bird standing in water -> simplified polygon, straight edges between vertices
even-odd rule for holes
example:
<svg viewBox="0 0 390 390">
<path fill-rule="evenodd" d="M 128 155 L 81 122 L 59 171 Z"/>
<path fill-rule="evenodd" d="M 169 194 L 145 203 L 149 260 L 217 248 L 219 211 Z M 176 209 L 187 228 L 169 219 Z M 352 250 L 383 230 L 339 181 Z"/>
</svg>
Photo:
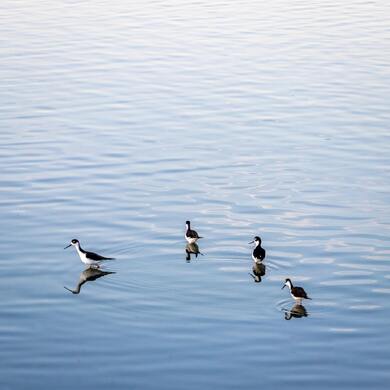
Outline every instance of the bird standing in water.
<svg viewBox="0 0 390 390">
<path fill-rule="evenodd" d="M 257 263 L 261 263 L 264 259 L 266 255 L 266 253 L 265 249 L 261 247 L 261 239 L 259 236 L 255 236 L 253 240 L 254 241 L 249 242 L 249 244 L 255 243 L 255 248 L 254 248 L 252 253 L 252 257 L 256 264 Z"/>
<path fill-rule="evenodd" d="M 190 222 L 191 221 L 186 221 L 186 226 L 185 239 L 186 239 L 188 243 L 192 244 L 196 242 L 199 239 L 204 237 L 200 237 L 196 231 L 191 229 Z"/>
<path fill-rule="evenodd" d="M 99 267 L 100 262 L 107 260 L 114 260 L 114 258 L 105 257 L 95 253 L 83 250 L 80 245 L 79 241 L 76 239 L 72 239 L 70 244 L 63 249 L 66 249 L 71 246 L 75 247 L 79 255 L 81 261 L 85 264 L 89 266 L 95 266 L 96 268 L 100 268 Z"/>
<path fill-rule="evenodd" d="M 291 295 L 294 299 L 295 300 L 300 303 L 304 299 L 310 299 L 305 291 L 302 287 L 294 286 L 289 278 L 288 277 L 285 281 L 285 283 L 282 288 L 282 289 L 286 286 L 288 286 Z"/>
</svg>

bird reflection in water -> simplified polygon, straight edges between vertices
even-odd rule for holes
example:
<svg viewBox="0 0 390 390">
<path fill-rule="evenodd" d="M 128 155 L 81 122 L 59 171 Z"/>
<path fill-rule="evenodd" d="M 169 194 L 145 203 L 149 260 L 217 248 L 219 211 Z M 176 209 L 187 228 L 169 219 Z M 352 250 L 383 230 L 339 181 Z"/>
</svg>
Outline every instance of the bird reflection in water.
<svg viewBox="0 0 390 390">
<path fill-rule="evenodd" d="M 265 275 L 266 271 L 266 266 L 262 263 L 254 263 L 252 269 L 252 273 L 249 274 L 253 277 L 255 283 L 259 283 L 262 281 L 262 277 Z"/>
<path fill-rule="evenodd" d="M 192 261 L 191 260 L 191 255 L 195 255 L 196 259 L 197 258 L 199 254 L 203 256 L 205 254 L 201 253 L 198 245 L 195 241 L 194 243 L 187 243 L 186 248 L 185 246 L 186 260 L 188 262 Z"/>
<path fill-rule="evenodd" d="M 303 305 L 298 303 L 295 303 L 290 310 L 286 310 L 284 314 L 285 314 L 285 320 L 290 320 L 293 318 L 298 318 L 307 317 L 308 315 L 307 311 Z"/>
<path fill-rule="evenodd" d="M 79 294 L 81 289 L 81 286 L 86 283 L 97 279 L 104 276 L 115 273 L 116 272 L 106 271 L 101 271 L 103 270 L 96 268 L 90 267 L 81 272 L 78 283 L 75 289 L 68 289 L 70 288 L 64 286 L 64 288 L 74 294 Z"/>
</svg>

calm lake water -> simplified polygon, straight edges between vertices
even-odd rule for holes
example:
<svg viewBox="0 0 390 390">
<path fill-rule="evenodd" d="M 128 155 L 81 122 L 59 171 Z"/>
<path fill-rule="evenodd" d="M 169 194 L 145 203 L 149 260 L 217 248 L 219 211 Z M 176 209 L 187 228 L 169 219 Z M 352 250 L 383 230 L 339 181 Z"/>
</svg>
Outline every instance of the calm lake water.
<svg viewBox="0 0 390 390">
<path fill-rule="evenodd" d="M 389 210 L 390 172 L 389 106 L 390 96 L 390 5 L 383 1 L 202 1 L 7 1 L 0 3 L 0 163 L 0 386 L 1 390 L 38 389 L 279 389 L 386 389 L 390 380 L 390 214 Z M 101 270 L 110 274 L 87 273 L 73 248 L 62 250 L 75 237 L 85 249 L 116 258 Z M 267 251 L 265 274 L 259 284 L 252 277 L 251 246 L 246 243 L 259 234 Z M 203 255 L 186 260 L 184 225 L 187 218 L 204 238 L 198 244 Z M 286 276 L 304 287 L 313 300 L 297 308 L 282 284 Z M 79 294 L 68 292 L 88 277 L 97 279 L 83 284 Z"/>
</svg>

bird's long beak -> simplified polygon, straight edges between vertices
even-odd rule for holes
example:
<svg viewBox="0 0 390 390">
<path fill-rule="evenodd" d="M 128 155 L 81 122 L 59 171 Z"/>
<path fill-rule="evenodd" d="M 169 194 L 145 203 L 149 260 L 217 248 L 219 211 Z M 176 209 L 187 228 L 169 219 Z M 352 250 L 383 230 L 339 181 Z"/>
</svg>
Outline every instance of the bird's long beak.
<svg viewBox="0 0 390 390">
<path fill-rule="evenodd" d="M 285 283 L 282 288 L 283 290 L 286 285 Z"/>
<path fill-rule="evenodd" d="M 253 241 L 252 241 L 247 244 L 253 244 L 255 242 Z"/>
<path fill-rule="evenodd" d="M 72 245 L 70 244 L 63 249 L 66 249 Z"/>
</svg>

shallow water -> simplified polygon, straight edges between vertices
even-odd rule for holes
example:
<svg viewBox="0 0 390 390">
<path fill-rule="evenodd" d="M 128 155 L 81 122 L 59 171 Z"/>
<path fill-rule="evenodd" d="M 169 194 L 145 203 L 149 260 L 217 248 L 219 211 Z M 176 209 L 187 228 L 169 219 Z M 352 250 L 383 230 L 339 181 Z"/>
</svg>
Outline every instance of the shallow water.
<svg viewBox="0 0 390 390">
<path fill-rule="evenodd" d="M 389 382 L 389 309 L 390 305 L 389 184 L 389 6 L 385 2 L 289 1 L 198 2 L 154 1 L 143 3 L 122 1 L 44 1 L 2 1 L 0 3 L 0 51 L 1 55 L 0 130 L 0 256 L 0 389 L 90 389 L 234 389 L 238 388 L 385 389 Z M 80 294 L 72 294 L 63 287 L 75 288 L 84 269 L 73 248 L 62 250 L 72 238 L 78 238 L 84 248 L 117 258 L 102 269 L 113 273 L 81 285 Z M 259 234 L 267 251 L 265 274 L 257 284 L 253 280 L 250 239 Z M 202 254 L 186 262 L 184 223 L 188 218 L 203 237 L 199 244 Z M 313 300 L 296 309 L 282 283 L 286 276 L 304 287 Z"/>
</svg>

